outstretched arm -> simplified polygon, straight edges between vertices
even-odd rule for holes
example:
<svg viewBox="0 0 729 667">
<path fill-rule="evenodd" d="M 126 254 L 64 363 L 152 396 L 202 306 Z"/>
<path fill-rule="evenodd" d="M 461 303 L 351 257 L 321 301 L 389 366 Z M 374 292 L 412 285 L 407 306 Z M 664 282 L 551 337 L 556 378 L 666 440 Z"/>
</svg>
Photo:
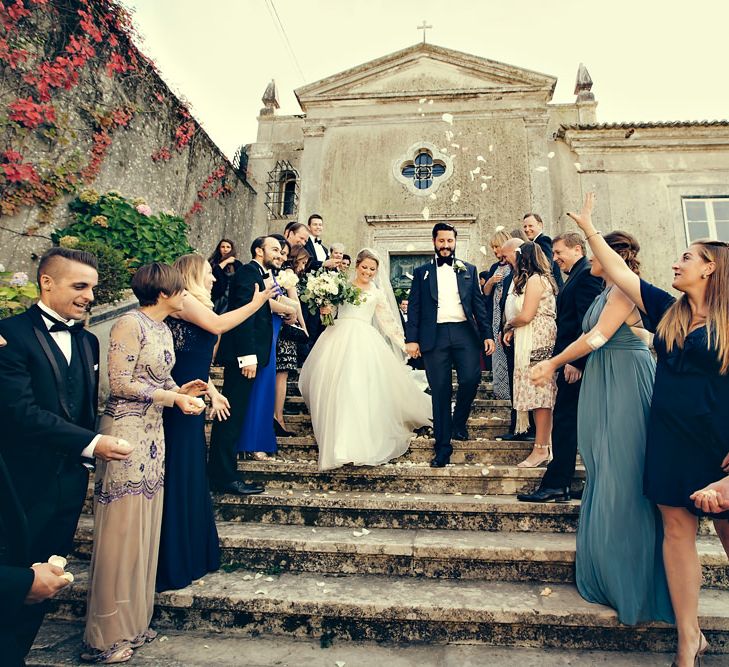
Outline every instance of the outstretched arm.
<svg viewBox="0 0 729 667">
<path fill-rule="evenodd" d="M 583 334 L 575 341 L 559 354 L 552 358 L 538 363 L 531 370 L 531 382 L 538 386 L 545 385 L 559 368 L 597 349 L 606 343 L 629 317 L 636 305 L 621 291 L 615 287 L 611 292 L 596 325 L 588 332 Z"/>
<path fill-rule="evenodd" d="M 577 213 L 567 212 L 568 216 L 573 219 L 584 233 L 592 251 L 602 265 L 603 269 L 609 278 L 640 310 L 644 312 L 644 306 L 641 295 L 640 278 L 628 267 L 624 261 L 603 239 L 600 232 L 596 230 L 592 222 L 592 215 L 595 199 L 595 193 L 591 192 L 586 195 L 581 212 Z"/>
</svg>

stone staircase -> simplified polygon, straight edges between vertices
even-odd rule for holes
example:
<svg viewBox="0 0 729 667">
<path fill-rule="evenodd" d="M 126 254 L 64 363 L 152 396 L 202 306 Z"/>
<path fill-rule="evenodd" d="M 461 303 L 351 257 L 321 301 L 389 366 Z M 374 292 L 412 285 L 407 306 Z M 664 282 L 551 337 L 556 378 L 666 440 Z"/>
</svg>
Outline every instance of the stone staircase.
<svg viewBox="0 0 729 667">
<path fill-rule="evenodd" d="M 494 435 L 507 429 L 509 405 L 491 398 L 491 387 L 484 379 L 469 425 L 471 441 L 454 443 L 453 465 L 438 470 L 428 467 L 433 443 L 427 436 L 416 437 L 406 455 L 389 465 L 318 472 L 310 420 L 294 382 L 290 382 L 287 424 L 298 436 L 279 439 L 279 462 L 241 461 L 239 468 L 247 479 L 266 483 L 266 493 L 252 498 L 217 494 L 214 498 L 225 567 L 184 590 L 158 594 L 153 625 L 162 632 L 212 635 L 277 636 L 317 639 L 324 645 L 341 640 L 407 643 L 470 643 L 502 646 L 644 652 L 673 651 L 675 636 L 673 628 L 659 623 L 632 628 L 620 624 L 613 609 L 585 602 L 574 587 L 574 553 L 579 501 L 549 505 L 518 503 L 515 493 L 536 487 L 544 469 L 518 469 L 515 464 L 530 452 L 531 443 L 495 441 Z M 705 581 L 700 603 L 701 624 L 715 653 L 729 653 L 729 565 L 718 540 L 704 524 L 698 544 Z M 70 622 L 79 628 L 85 609 L 88 555 L 91 547 L 92 516 L 83 515 L 77 536 L 76 583 L 58 597 L 50 624 Z M 30 664 L 48 664 L 32 653 Z"/>
</svg>

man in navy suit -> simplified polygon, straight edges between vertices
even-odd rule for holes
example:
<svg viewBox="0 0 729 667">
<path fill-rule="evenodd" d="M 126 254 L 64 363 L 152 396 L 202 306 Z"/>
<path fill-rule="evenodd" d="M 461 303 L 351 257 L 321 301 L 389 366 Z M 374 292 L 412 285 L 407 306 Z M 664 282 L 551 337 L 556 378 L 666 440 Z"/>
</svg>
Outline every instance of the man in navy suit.
<svg viewBox="0 0 729 667">
<path fill-rule="evenodd" d="M 432 232 L 435 255 L 433 260 L 415 269 L 409 297 L 408 316 L 406 326 L 406 350 L 411 359 L 422 356 L 432 396 L 435 443 L 435 455 L 431 463 L 431 467 L 443 467 L 449 463 L 452 451 L 451 438 L 462 440 L 469 439 L 466 425 L 481 377 L 480 360 L 481 348 L 489 355 L 495 350 L 492 329 L 488 320 L 486 307 L 480 287 L 476 267 L 455 257 L 457 231 L 453 226 L 442 222 L 435 225 Z M 451 415 L 452 381 L 452 370 L 455 366 L 458 383 L 455 408 Z"/>
</svg>

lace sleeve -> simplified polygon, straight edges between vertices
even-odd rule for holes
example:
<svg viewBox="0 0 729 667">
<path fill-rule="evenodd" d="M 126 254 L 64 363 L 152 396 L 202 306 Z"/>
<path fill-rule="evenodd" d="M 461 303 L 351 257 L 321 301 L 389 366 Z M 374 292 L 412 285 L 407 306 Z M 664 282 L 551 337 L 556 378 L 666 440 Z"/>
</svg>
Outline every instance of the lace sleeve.
<svg viewBox="0 0 729 667">
<path fill-rule="evenodd" d="M 401 323 L 396 321 L 387 303 L 384 294 L 379 289 L 376 294 L 375 316 L 378 326 L 384 335 L 390 339 L 397 349 L 404 351 L 405 349 L 404 335 Z"/>
<path fill-rule="evenodd" d="M 160 403 L 168 407 L 173 405 L 177 393 L 171 389 L 176 386 L 170 377 L 164 381 L 165 390 L 145 381 L 143 377 L 137 370 L 137 363 L 144 339 L 139 321 L 134 317 L 126 316 L 119 319 L 111 330 L 108 357 L 108 365 L 110 394 L 116 397 L 144 403 Z"/>
</svg>

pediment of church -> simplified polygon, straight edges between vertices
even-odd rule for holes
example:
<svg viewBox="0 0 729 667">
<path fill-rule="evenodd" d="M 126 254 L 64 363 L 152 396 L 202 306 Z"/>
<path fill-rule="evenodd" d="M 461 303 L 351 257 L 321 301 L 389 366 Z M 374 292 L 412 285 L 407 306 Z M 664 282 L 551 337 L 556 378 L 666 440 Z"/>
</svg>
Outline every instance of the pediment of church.
<svg viewBox="0 0 729 667">
<path fill-rule="evenodd" d="M 532 71 L 430 44 L 421 43 L 331 76 L 300 88 L 295 91 L 302 108 L 306 110 L 307 105 L 325 101 L 406 99 L 410 97 L 436 97 L 463 94 L 489 94 L 514 92 L 539 94 L 547 101 L 551 98 L 557 78 Z"/>
</svg>

